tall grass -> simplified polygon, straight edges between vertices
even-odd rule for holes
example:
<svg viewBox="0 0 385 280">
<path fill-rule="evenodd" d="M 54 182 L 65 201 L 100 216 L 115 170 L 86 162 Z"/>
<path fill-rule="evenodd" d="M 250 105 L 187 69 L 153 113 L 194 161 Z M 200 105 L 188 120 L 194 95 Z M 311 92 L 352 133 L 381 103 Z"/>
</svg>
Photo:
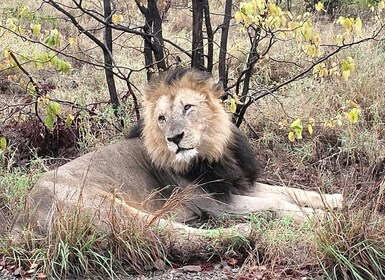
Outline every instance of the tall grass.
<svg viewBox="0 0 385 280">
<path fill-rule="evenodd" d="M 360 206 L 346 207 L 344 211 L 333 213 L 328 216 L 321 227 L 315 229 L 319 260 L 326 275 L 331 279 L 345 279 L 364 280 L 369 279 L 373 280 L 385 278 L 385 218 L 378 212 L 383 194 L 384 181 L 382 181 L 379 199 L 371 198 L 365 199 L 365 205 L 359 203 Z M 351 201 L 353 206 L 357 201 Z"/>
</svg>

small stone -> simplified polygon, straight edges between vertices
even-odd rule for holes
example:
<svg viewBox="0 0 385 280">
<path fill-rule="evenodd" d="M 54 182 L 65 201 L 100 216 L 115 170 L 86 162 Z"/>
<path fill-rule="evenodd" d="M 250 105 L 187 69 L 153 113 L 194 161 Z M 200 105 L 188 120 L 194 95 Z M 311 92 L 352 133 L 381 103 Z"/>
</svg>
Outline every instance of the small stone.
<svg viewBox="0 0 385 280">
<path fill-rule="evenodd" d="M 238 266 L 237 268 L 233 268 L 231 271 L 234 273 L 238 273 L 240 269 L 239 268 Z"/>
<path fill-rule="evenodd" d="M 188 272 L 201 272 L 202 270 L 201 266 L 197 265 L 185 265 L 187 266 L 183 266 L 182 269 L 183 271 Z"/>
<path fill-rule="evenodd" d="M 220 263 L 214 265 L 214 270 L 218 270 L 222 268 L 224 266 Z"/>
</svg>

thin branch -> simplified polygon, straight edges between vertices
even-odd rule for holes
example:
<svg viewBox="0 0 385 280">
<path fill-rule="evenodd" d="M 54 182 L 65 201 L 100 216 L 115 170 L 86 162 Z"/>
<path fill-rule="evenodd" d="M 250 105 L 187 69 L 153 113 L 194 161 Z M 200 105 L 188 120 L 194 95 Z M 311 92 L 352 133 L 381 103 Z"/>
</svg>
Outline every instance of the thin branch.
<svg viewBox="0 0 385 280">
<path fill-rule="evenodd" d="M 325 61 L 338 53 L 343 50 L 359 44 L 363 43 L 367 41 L 375 40 L 375 39 L 381 32 L 384 29 L 385 25 L 381 25 L 381 27 L 376 31 L 374 31 L 371 37 L 368 37 L 361 40 L 342 45 L 343 46 L 336 46 L 335 50 L 320 58 L 311 64 L 310 66 L 293 77 L 282 83 L 269 89 L 265 89 L 259 92 L 259 94 L 253 94 L 248 102 L 242 106 L 240 113 L 238 117 L 237 124 L 241 124 L 243 120 L 245 112 L 250 105 L 260 99 L 277 91 L 281 88 L 301 78 L 307 74 L 311 72 L 316 65 Z"/>
<path fill-rule="evenodd" d="M 41 96 L 40 89 L 38 85 L 28 71 L 21 65 L 12 51 L 9 51 L 9 54 L 13 60 L 16 64 L 19 69 L 29 78 L 29 82 L 33 85 L 37 96 Z M 35 114 L 41 123 L 44 123 L 42 119 L 40 117 L 38 111 L 38 103 L 37 101 L 34 105 Z"/>
<path fill-rule="evenodd" d="M 126 27 L 120 24 L 114 25 L 116 24 L 111 24 L 100 18 L 96 16 L 92 13 L 85 9 L 80 5 L 77 8 L 100 23 L 104 24 L 103 25 L 111 27 L 113 29 L 144 37 L 145 36 L 156 37 L 156 34 L 147 34 L 144 32 L 139 31 L 131 28 Z M 163 40 L 186 55 L 190 58 L 192 57 L 191 53 L 172 41 L 164 38 Z M 51 1 L 53 0 L 49 0 L 47 1 Z"/>
<path fill-rule="evenodd" d="M 207 47 L 208 45 L 207 52 L 207 71 L 211 73 L 213 69 L 214 49 L 213 47 L 214 35 L 211 22 L 210 13 L 209 1 L 205 0 L 203 4 L 203 10 L 204 14 L 205 22 L 207 37 Z"/>
</svg>

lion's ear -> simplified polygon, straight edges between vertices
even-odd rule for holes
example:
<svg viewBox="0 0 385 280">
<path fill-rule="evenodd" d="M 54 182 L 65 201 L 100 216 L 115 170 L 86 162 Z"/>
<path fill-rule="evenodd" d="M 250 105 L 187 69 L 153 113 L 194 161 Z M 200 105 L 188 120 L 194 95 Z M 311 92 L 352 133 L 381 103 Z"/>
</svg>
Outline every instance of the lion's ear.
<svg viewBox="0 0 385 280">
<path fill-rule="evenodd" d="M 215 97 L 219 99 L 220 98 L 222 98 L 225 94 L 223 83 L 220 81 L 214 81 L 213 79 L 212 91 Z"/>
</svg>

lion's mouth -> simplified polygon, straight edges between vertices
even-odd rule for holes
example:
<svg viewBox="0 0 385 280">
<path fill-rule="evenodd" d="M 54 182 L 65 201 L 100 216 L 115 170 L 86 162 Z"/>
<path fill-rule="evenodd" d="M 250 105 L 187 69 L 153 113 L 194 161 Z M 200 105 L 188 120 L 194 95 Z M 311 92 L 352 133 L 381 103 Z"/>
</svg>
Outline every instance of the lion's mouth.
<svg viewBox="0 0 385 280">
<path fill-rule="evenodd" d="M 187 148 L 179 147 L 178 145 L 178 148 L 176 152 L 176 154 L 180 153 L 181 152 L 192 150 L 195 148 Z"/>
</svg>

